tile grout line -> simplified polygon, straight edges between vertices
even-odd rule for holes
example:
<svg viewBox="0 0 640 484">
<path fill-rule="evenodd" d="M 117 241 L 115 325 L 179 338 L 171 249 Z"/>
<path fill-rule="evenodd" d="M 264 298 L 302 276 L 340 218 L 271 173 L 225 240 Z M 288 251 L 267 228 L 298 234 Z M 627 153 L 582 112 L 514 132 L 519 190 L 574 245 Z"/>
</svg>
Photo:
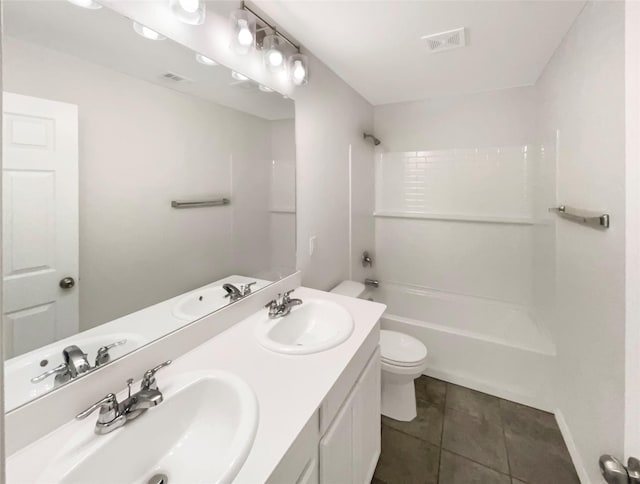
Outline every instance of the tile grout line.
<svg viewBox="0 0 640 484">
<path fill-rule="evenodd" d="M 513 477 L 511 467 L 510 458 L 510 454 L 508 448 L 505 428 L 503 414 L 503 407 L 501 403 L 501 399 L 498 399 L 498 404 L 500 419 L 501 428 L 504 441 L 504 445 L 505 451 L 507 458 L 507 463 L 509 474 L 511 481 L 513 481 Z"/>
<path fill-rule="evenodd" d="M 436 483 L 440 484 L 442 460 L 443 450 L 444 426 L 445 419 L 446 403 L 448 391 L 448 386 L 445 382 L 444 389 L 444 397 L 442 407 L 442 420 L 440 436 L 438 465 Z"/>
<path fill-rule="evenodd" d="M 503 476 L 509 477 L 510 479 L 514 478 L 510 474 L 500 471 L 487 465 L 472 459 L 456 452 L 444 448 L 441 450 L 445 450 L 449 453 L 456 456 L 469 461 L 486 469 L 490 470 L 499 474 Z M 448 484 L 447 482 L 442 484 Z"/>
</svg>

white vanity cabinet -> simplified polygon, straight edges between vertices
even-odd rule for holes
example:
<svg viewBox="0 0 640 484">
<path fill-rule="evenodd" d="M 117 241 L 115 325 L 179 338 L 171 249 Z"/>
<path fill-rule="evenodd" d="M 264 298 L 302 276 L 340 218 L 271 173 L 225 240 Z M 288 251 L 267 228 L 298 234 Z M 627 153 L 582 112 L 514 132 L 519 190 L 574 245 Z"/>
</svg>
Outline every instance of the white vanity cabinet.
<svg viewBox="0 0 640 484">
<path fill-rule="evenodd" d="M 319 446 L 320 484 L 352 483 L 356 484 L 367 483 L 371 481 L 381 449 L 380 420 L 380 351 L 376 349 L 349 395 L 321 438 Z"/>
<path fill-rule="evenodd" d="M 381 380 L 380 353 L 377 343 L 377 331 L 373 336 L 373 343 L 366 346 L 354 356 L 325 398 L 322 404 L 297 438 L 268 480 L 268 484 L 367 484 L 371 481 L 381 450 L 380 416 L 381 404 Z"/>
</svg>

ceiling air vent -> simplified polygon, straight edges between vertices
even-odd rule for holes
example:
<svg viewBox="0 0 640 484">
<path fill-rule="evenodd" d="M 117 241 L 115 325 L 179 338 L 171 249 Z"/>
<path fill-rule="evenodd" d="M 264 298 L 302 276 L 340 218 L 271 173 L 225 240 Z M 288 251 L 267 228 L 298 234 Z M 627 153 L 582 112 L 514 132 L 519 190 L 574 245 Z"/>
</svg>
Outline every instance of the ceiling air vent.
<svg viewBox="0 0 640 484">
<path fill-rule="evenodd" d="M 430 52 L 434 53 L 446 51 L 466 46 L 465 28 L 461 28 L 435 34 L 423 36 L 421 39 L 427 42 Z"/>
<path fill-rule="evenodd" d="M 172 72 L 168 72 L 166 73 L 161 75 L 160 78 L 167 81 L 177 82 L 181 82 L 186 81 L 190 82 L 191 81 L 187 78 Z"/>
</svg>

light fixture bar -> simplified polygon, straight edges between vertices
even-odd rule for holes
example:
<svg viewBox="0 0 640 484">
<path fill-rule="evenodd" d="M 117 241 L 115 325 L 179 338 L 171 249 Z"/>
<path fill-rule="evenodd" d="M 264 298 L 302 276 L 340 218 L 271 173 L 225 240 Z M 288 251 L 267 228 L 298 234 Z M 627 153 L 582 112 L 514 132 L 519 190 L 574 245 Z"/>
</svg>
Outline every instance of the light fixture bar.
<svg viewBox="0 0 640 484">
<path fill-rule="evenodd" d="M 241 2 L 241 8 L 248 11 L 271 29 L 274 33 L 276 35 L 282 38 L 292 46 L 295 48 L 298 53 L 300 53 L 300 46 L 296 44 L 292 41 L 286 36 L 277 30 L 277 27 L 266 21 L 264 18 L 249 7 L 248 7 L 244 1 Z"/>
</svg>

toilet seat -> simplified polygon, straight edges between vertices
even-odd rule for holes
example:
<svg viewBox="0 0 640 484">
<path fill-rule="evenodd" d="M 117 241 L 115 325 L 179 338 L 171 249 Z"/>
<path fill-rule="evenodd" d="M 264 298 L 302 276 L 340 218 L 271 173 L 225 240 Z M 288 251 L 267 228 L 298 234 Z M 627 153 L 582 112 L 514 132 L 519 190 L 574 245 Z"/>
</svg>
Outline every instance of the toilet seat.
<svg viewBox="0 0 640 484">
<path fill-rule="evenodd" d="M 427 357 L 427 349 L 423 343 L 417 339 L 406 334 L 394 331 L 386 330 L 381 330 L 380 335 L 381 361 L 391 366 L 411 368 L 422 366 L 425 362 Z"/>
</svg>

